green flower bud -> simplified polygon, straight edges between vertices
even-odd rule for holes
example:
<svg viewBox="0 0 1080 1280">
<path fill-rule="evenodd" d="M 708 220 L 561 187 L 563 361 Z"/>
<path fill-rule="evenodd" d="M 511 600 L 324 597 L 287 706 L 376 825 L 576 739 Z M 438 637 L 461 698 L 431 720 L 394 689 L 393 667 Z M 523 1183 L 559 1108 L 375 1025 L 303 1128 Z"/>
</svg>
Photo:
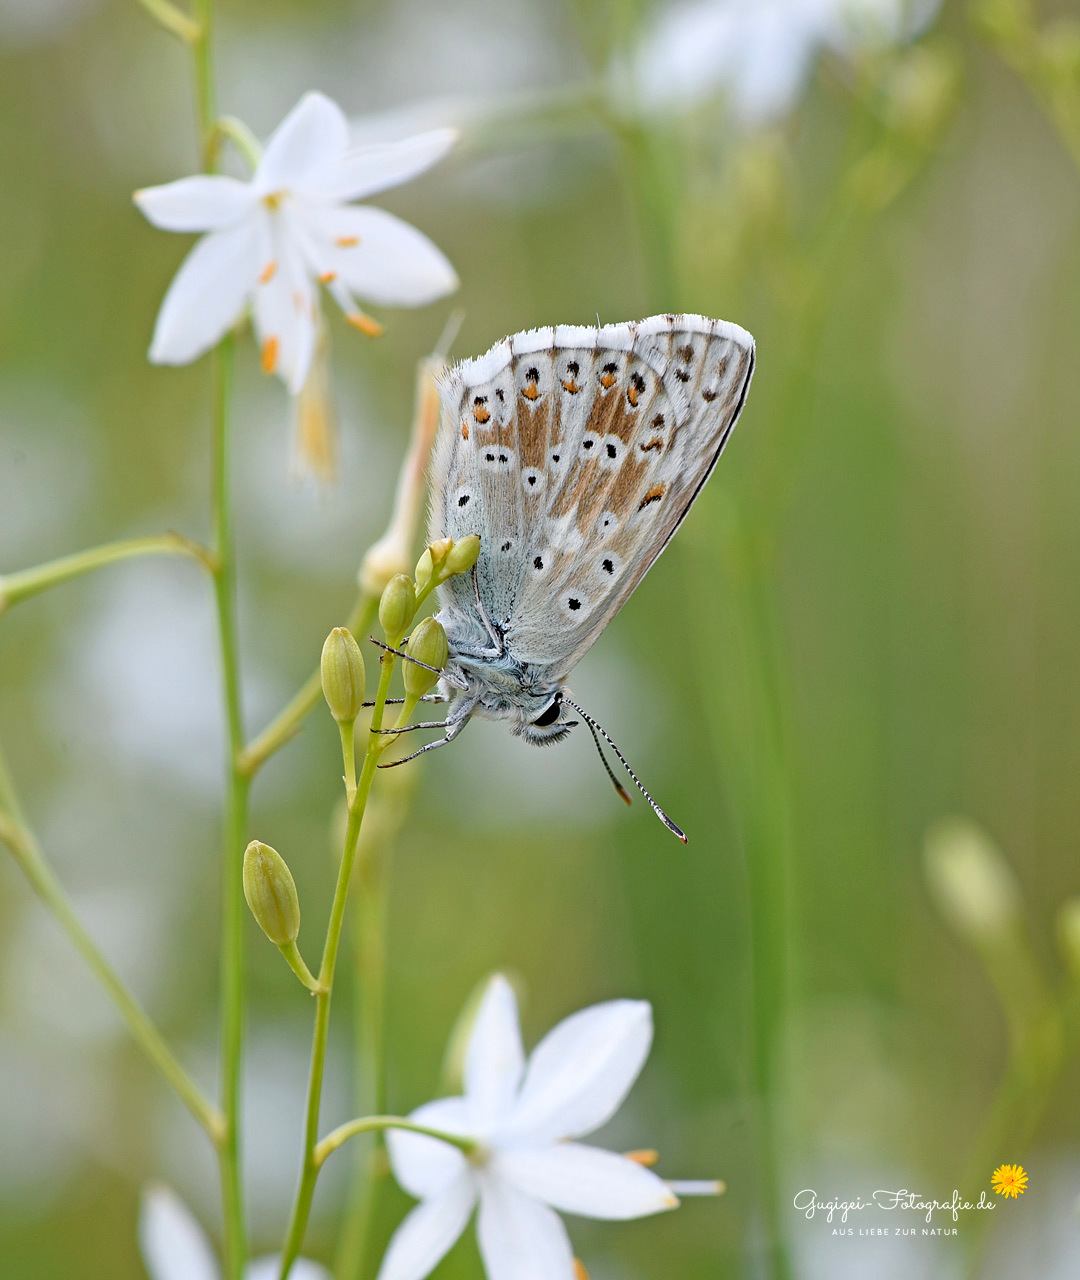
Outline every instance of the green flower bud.
<svg viewBox="0 0 1080 1280">
<path fill-rule="evenodd" d="M 243 885 L 245 897 L 255 920 L 266 935 L 275 945 L 282 947 L 294 941 L 299 931 L 300 913 L 297 891 L 291 872 L 282 857 L 271 847 L 258 841 L 252 841 L 246 849 L 243 864 Z"/>
<path fill-rule="evenodd" d="M 423 619 L 413 632 L 406 650 L 407 654 L 418 661 L 440 670 L 444 667 L 448 658 L 448 644 L 444 628 L 435 618 L 430 616 Z M 439 675 L 412 662 L 404 662 L 403 667 L 403 677 L 407 696 L 418 698 L 424 696 L 436 683 Z"/>
<path fill-rule="evenodd" d="M 417 590 L 423 590 L 431 580 L 434 570 L 432 556 L 430 548 L 424 551 L 417 563 L 414 573 L 414 578 Z"/>
<path fill-rule="evenodd" d="M 926 841 L 926 867 L 929 883 L 943 914 L 959 933 L 975 943 L 994 942 L 1014 932 L 1020 923 L 1022 912 L 1020 891 L 1012 871 L 1001 852 L 978 826 L 966 819 L 950 818 L 936 823 L 929 831 Z"/>
<path fill-rule="evenodd" d="M 405 574 L 396 574 L 390 581 L 382 594 L 379 607 L 379 619 L 387 638 L 395 641 L 404 635 L 415 613 L 416 607 L 416 597 L 413 582 Z"/>
<path fill-rule="evenodd" d="M 466 572 L 472 568 L 478 559 L 480 548 L 480 538 L 475 534 L 467 536 L 454 544 L 446 558 L 443 568 L 445 578 Z"/>
<path fill-rule="evenodd" d="M 363 705 L 366 678 L 363 658 L 356 640 L 346 628 L 339 627 L 331 631 L 323 646 L 321 661 L 322 690 L 331 713 L 338 722 L 354 721 Z"/>
<path fill-rule="evenodd" d="M 431 555 L 433 567 L 437 573 L 443 569 L 448 557 L 454 546 L 453 538 L 446 537 L 432 542 L 427 549 Z"/>
</svg>

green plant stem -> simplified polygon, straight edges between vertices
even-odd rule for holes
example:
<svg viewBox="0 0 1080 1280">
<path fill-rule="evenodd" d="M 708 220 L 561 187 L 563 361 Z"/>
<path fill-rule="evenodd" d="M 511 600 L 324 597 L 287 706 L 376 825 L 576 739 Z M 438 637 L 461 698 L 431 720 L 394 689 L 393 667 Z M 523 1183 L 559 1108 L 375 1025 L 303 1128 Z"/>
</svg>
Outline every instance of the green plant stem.
<svg viewBox="0 0 1080 1280">
<path fill-rule="evenodd" d="M 213 569 L 213 555 L 207 548 L 171 532 L 162 534 L 116 541 L 59 558 L 31 568 L 0 576 L 0 615 L 16 604 L 47 590 L 99 569 L 125 560 L 151 555 L 175 555 L 188 556 L 207 568 Z"/>
<path fill-rule="evenodd" d="M 346 722 L 339 722 L 339 728 L 342 752 L 347 801 L 351 807 L 356 789 L 355 762 L 355 720 L 350 720 Z"/>
<path fill-rule="evenodd" d="M 289 966 L 305 987 L 315 994 L 323 994 L 323 989 L 318 980 L 311 973 L 299 950 L 297 943 L 293 940 L 280 946 L 279 950 Z"/>
<path fill-rule="evenodd" d="M 0 752 L 0 799 L 6 812 L 0 812 L 0 841 L 6 844 L 40 900 L 57 921 L 117 1008 L 135 1042 L 158 1069 L 214 1143 L 220 1142 L 224 1129 L 223 1117 L 205 1097 L 172 1052 L 140 1004 L 100 951 L 75 914 L 62 887 L 21 816 L 21 811 L 3 758 Z"/>
<path fill-rule="evenodd" d="M 294 697 L 265 730 L 256 737 L 238 754 L 238 766 L 245 776 L 253 777 L 267 760 L 289 741 L 298 732 L 302 722 L 322 697 L 320 672 L 317 668 L 308 678 Z M 372 625 L 378 611 L 378 599 L 371 594 L 361 593 L 358 597 L 346 625 L 353 634 L 362 638 Z"/>
<path fill-rule="evenodd" d="M 479 1146 L 475 1140 L 413 1123 L 401 1117 L 379 1115 L 355 1119 L 340 1126 L 318 1142 L 315 1151 L 316 1163 L 321 1166 L 329 1156 L 352 1137 L 371 1132 L 382 1132 L 388 1129 L 396 1129 L 434 1138 L 456 1147 L 468 1156 Z"/>
<path fill-rule="evenodd" d="M 194 46 L 200 38 L 201 32 L 200 24 L 168 0 L 138 0 L 138 2 L 159 24 L 186 44 Z"/>
<path fill-rule="evenodd" d="M 282 1253 L 280 1280 L 286 1280 L 292 1265 L 300 1251 L 306 1230 L 320 1165 L 316 1157 L 321 1098 L 334 976 L 344 916 L 363 816 L 383 744 L 377 732 L 381 726 L 394 665 L 394 656 L 385 652 L 380 659 L 380 677 L 363 764 L 355 795 L 349 809 L 349 818 L 318 979 L 325 991 L 316 997 L 316 1014 L 306 1112 L 303 1164 L 289 1227 Z"/>
<path fill-rule="evenodd" d="M 245 914 L 242 877 L 250 780 L 237 765 L 244 742 L 235 607 L 235 554 L 231 521 L 229 471 L 229 427 L 234 340 L 227 336 L 213 354 L 214 407 L 213 452 L 213 522 L 217 564 L 214 577 L 228 751 L 222 851 L 221 1053 L 221 1105 L 225 1120 L 225 1138 L 218 1148 L 223 1198 L 226 1276 L 230 1280 L 240 1280 L 247 1253 L 242 1194 L 240 1142 L 240 1103 L 243 1037 Z"/>
</svg>

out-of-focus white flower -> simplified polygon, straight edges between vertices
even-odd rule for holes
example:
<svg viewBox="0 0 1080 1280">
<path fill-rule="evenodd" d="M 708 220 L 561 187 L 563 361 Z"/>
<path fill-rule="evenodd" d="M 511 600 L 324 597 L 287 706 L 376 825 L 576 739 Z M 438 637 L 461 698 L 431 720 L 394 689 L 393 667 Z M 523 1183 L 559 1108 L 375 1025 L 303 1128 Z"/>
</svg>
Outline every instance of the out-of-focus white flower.
<svg viewBox="0 0 1080 1280">
<path fill-rule="evenodd" d="M 714 96 L 726 95 L 732 112 L 741 123 L 752 125 L 772 121 L 792 110 L 803 92 L 818 53 L 826 48 L 851 59 L 872 48 L 907 42 L 923 32 L 935 18 L 941 0 L 689 0 L 666 9 L 641 40 L 615 91 L 621 99 L 631 98 L 635 111 L 677 111 L 691 108 Z"/>
<path fill-rule="evenodd" d="M 166 1186 L 151 1186 L 144 1191 L 139 1222 L 139 1244 L 150 1280 L 220 1280 L 221 1273 L 209 1243 L 196 1220 L 184 1203 Z M 280 1265 L 279 1255 L 269 1255 L 249 1262 L 244 1270 L 245 1280 L 276 1280 Z M 320 1265 L 304 1259 L 297 1259 L 290 1272 L 290 1280 L 331 1280 L 330 1273 Z"/>
<path fill-rule="evenodd" d="M 390 1242 L 378 1280 L 424 1280 L 461 1234 L 477 1204 L 480 1249 L 489 1280 L 575 1280 L 574 1258 L 566 1229 L 554 1210 L 601 1219 L 631 1219 L 678 1206 L 672 1187 L 632 1158 L 571 1141 L 598 1128 L 615 1113 L 644 1065 L 652 1040 L 651 1008 L 646 1002 L 622 1000 L 597 1005 L 565 1019 L 542 1040 L 525 1064 L 515 996 L 506 978 L 494 976 L 479 1006 L 464 1058 L 464 1096 L 439 1100 L 421 1107 L 409 1118 L 416 1123 L 474 1140 L 478 1145 L 470 1155 L 440 1140 L 403 1131 L 389 1131 L 388 1144 L 394 1175 L 405 1190 L 422 1201 L 406 1217 Z M 718 1192 L 718 1184 L 684 1184 L 689 1193 Z"/>
<path fill-rule="evenodd" d="M 348 203 L 402 183 L 424 171 L 445 155 L 457 136 L 451 129 L 434 130 L 393 144 L 350 148 L 348 123 L 339 106 L 320 93 L 308 93 L 273 133 L 250 181 L 204 174 L 136 192 L 135 203 L 155 226 L 175 232 L 206 232 L 184 260 L 161 305 L 149 354 L 155 363 L 184 364 L 214 346 L 250 305 L 265 372 L 277 372 L 295 395 L 304 387 L 315 347 L 318 322 L 318 284 L 326 285 L 350 322 L 363 331 L 376 334 L 380 327 L 359 309 L 357 297 L 382 305 L 421 306 L 453 291 L 458 285 L 457 275 L 441 251 L 417 229 L 382 210 Z"/>
</svg>

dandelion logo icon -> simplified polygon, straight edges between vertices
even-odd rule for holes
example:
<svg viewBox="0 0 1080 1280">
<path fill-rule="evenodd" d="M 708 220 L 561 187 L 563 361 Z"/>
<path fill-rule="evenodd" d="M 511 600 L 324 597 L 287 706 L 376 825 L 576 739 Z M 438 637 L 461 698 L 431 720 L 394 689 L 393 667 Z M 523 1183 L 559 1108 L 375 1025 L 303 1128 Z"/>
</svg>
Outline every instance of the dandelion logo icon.
<svg viewBox="0 0 1080 1280">
<path fill-rule="evenodd" d="M 1021 1166 L 1005 1164 L 995 1170 L 991 1179 L 991 1185 L 996 1194 L 1016 1198 L 1027 1190 L 1028 1175 Z"/>
</svg>

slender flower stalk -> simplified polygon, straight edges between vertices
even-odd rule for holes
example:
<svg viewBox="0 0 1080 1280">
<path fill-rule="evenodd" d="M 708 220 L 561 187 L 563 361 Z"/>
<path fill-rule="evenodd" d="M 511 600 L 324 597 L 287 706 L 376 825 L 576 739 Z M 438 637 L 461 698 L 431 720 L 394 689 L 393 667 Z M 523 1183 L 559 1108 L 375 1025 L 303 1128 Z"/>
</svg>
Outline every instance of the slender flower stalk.
<svg viewBox="0 0 1080 1280">
<path fill-rule="evenodd" d="M 154 535 L 117 541 L 62 557 L 35 567 L 0 576 L 0 614 L 24 600 L 101 568 L 130 559 L 155 555 L 172 555 L 187 556 L 209 569 L 213 568 L 213 556 L 209 549 L 172 532 L 161 535 Z"/>
<path fill-rule="evenodd" d="M 215 1144 L 221 1141 L 224 1131 L 223 1117 L 206 1098 L 173 1053 L 141 1005 L 98 948 L 77 917 L 59 881 L 46 860 L 24 818 L 3 754 L 0 749 L 0 839 L 9 849 L 40 900 L 57 921 L 118 1010 L 135 1042 L 156 1067 Z"/>
</svg>

